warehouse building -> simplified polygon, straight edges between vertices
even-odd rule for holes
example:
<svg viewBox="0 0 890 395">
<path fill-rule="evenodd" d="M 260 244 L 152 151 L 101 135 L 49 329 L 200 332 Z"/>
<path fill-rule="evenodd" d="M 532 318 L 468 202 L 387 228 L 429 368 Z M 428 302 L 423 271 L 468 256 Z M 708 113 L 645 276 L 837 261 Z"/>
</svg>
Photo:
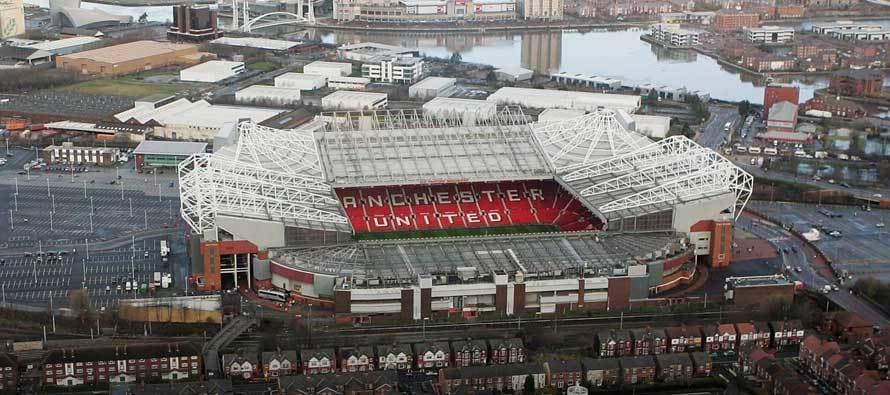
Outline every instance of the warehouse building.
<svg viewBox="0 0 890 395">
<path fill-rule="evenodd" d="M 455 90 L 456 78 L 438 77 L 428 77 L 414 84 L 409 87 L 409 97 L 416 99 L 428 99 L 441 96 L 448 96 Z"/>
<path fill-rule="evenodd" d="M 419 50 L 391 45 L 369 42 L 363 42 L 354 44 L 344 44 L 338 48 L 338 57 L 342 59 L 358 61 L 367 61 L 378 56 L 395 56 L 404 55 L 419 56 Z"/>
<path fill-rule="evenodd" d="M 554 108 L 577 109 L 588 111 L 594 111 L 600 108 L 616 110 L 623 110 L 628 113 L 634 113 L 641 105 L 641 97 L 634 95 L 606 94 L 586 92 L 553 90 L 526 88 L 503 87 L 486 99 L 500 105 L 514 104 L 534 108 Z"/>
<path fill-rule="evenodd" d="M 328 77 L 337 77 L 350 76 L 352 73 L 352 63 L 319 61 L 315 61 L 304 66 L 303 71 L 306 74 L 322 75 Z"/>
<path fill-rule="evenodd" d="M 324 109 L 337 110 L 367 110 L 385 108 L 387 105 L 387 94 L 383 93 L 365 92 L 339 90 L 332 93 L 322 98 L 322 106 Z"/>
<path fill-rule="evenodd" d="M 480 120 L 493 119 L 497 113 L 497 107 L 494 103 L 483 100 L 437 97 L 422 106 L 423 112 L 436 118 L 459 119 L 466 125 L 474 125 Z"/>
<path fill-rule="evenodd" d="M 371 83 L 370 79 L 362 77 L 329 77 L 327 83 L 329 88 L 336 90 L 342 89 L 345 90 L 363 90 Z"/>
<path fill-rule="evenodd" d="M 163 167 L 177 167 L 179 163 L 191 156 L 191 155 L 206 152 L 207 143 L 199 142 L 157 141 L 143 141 L 138 145 L 134 151 L 136 169 L 141 170 L 146 167 L 154 168 Z"/>
<path fill-rule="evenodd" d="M 283 74 L 274 78 L 274 86 L 281 88 L 289 88 L 301 90 L 313 90 L 320 89 L 326 86 L 327 79 L 324 75 L 297 73 L 292 72 Z"/>
<path fill-rule="evenodd" d="M 647 136 L 651 138 L 665 138 L 670 129 L 671 118 L 666 116 L 648 115 L 632 114 L 631 118 L 634 122 L 634 130 L 639 133 Z"/>
<path fill-rule="evenodd" d="M 244 47 L 260 49 L 279 52 L 287 52 L 293 50 L 302 44 L 302 42 L 271 39 L 258 37 L 222 37 L 217 39 L 210 41 L 211 44 L 238 47 Z"/>
<path fill-rule="evenodd" d="M 194 82 L 206 82 L 213 83 L 221 81 L 234 76 L 245 71 L 245 67 L 244 62 L 240 62 L 216 60 L 212 60 L 180 71 L 180 80 Z"/>
<path fill-rule="evenodd" d="M 264 85 L 252 85 L 235 93 L 236 102 L 244 104 L 269 104 L 281 106 L 294 106 L 301 103 L 300 89 L 294 88 L 288 88 Z"/>
<path fill-rule="evenodd" d="M 418 81 L 422 78 L 424 70 L 423 67 L 424 62 L 422 58 L 408 57 L 394 57 L 382 56 L 370 59 L 367 63 L 363 63 L 361 67 L 363 77 L 368 78 L 374 82 L 401 84 L 411 84 Z"/>
<path fill-rule="evenodd" d="M 175 65 L 192 65 L 198 63 L 203 56 L 214 56 L 210 54 L 198 52 L 198 46 L 191 44 L 177 44 L 144 40 L 79 52 L 56 57 L 56 68 L 72 71 L 84 74 L 110 76 L 125 75 Z"/>
<path fill-rule="evenodd" d="M 75 146 L 70 142 L 65 142 L 60 145 L 52 145 L 43 149 L 42 156 L 43 160 L 49 164 L 67 164 L 109 166 L 115 163 L 115 158 L 119 150 L 115 148 L 95 147 L 81 147 Z"/>
<path fill-rule="evenodd" d="M 495 75 L 498 81 L 506 81 L 513 82 L 530 80 L 533 76 L 534 72 L 531 70 L 519 67 L 514 68 L 502 68 L 494 70 Z"/>
<path fill-rule="evenodd" d="M 174 140 L 193 140 L 210 141 L 223 125 L 243 119 L 250 119 L 256 122 L 260 122 L 285 111 L 280 109 L 241 106 L 215 105 L 203 100 L 192 102 L 187 99 L 183 98 L 169 103 L 165 100 L 153 101 L 137 101 L 132 109 L 116 114 L 115 118 L 123 122 L 141 125 L 152 125 L 154 128 L 153 135 L 159 138 Z"/>
<path fill-rule="evenodd" d="M 26 48 L 30 48 L 45 51 L 54 56 L 66 55 L 102 47 L 106 43 L 97 37 L 81 36 L 77 36 L 58 40 L 48 41 L 27 45 Z"/>
</svg>

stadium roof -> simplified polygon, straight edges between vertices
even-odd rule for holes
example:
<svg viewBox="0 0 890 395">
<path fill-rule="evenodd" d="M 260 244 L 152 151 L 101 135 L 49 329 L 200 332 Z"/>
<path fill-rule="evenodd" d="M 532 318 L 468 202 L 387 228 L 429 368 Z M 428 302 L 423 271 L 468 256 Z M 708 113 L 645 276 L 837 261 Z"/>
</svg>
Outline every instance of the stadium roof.
<svg viewBox="0 0 890 395">
<path fill-rule="evenodd" d="M 387 110 L 325 114 L 296 130 L 277 130 L 242 122 L 236 145 L 221 148 L 218 153 L 198 156 L 180 166 L 184 216 L 196 231 L 212 229 L 217 214 L 281 221 L 288 225 L 316 229 L 350 230 L 350 226 L 331 188 L 538 179 L 556 179 L 596 215 L 607 221 L 667 211 L 677 205 L 695 201 L 733 196 L 735 202 L 726 208 L 737 216 L 747 201 L 754 183 L 751 176 L 718 154 L 680 135 L 654 142 L 625 128 L 627 113 L 603 109 L 572 119 L 534 124 L 517 108 L 505 107 L 493 118 L 463 124 L 461 118 L 434 118 L 418 110 Z"/>
<path fill-rule="evenodd" d="M 322 274 L 351 277 L 354 285 L 373 285 L 373 280 L 379 281 L 379 286 L 414 283 L 420 275 L 452 274 L 460 273 L 468 277 L 485 277 L 496 271 L 508 273 L 522 272 L 527 274 L 526 280 L 552 278 L 580 272 L 591 275 L 612 275 L 628 266 L 675 255 L 684 249 L 679 243 L 681 237 L 673 233 L 621 234 L 597 235 L 589 233 L 572 234 L 540 234 L 501 236 L 358 242 L 334 247 L 329 246 L 305 248 L 270 249 L 270 260 L 296 269 Z M 651 254 L 654 250 L 657 255 L 639 256 L 641 250 Z"/>
<path fill-rule="evenodd" d="M 407 184 L 436 182 L 461 182 L 550 178 L 552 174 L 542 153 L 534 142 L 534 136 L 528 132 L 528 125 L 511 122 L 508 115 L 502 114 L 488 122 L 480 120 L 480 125 L 456 127 L 447 123 L 434 121 L 424 116 L 413 112 L 414 120 L 407 124 L 421 127 L 371 129 L 367 130 L 338 129 L 322 133 L 317 139 L 320 154 L 330 182 L 336 187 Z M 386 118 L 391 111 L 368 112 L 367 117 Z M 395 116 L 405 116 L 401 111 Z"/>
</svg>

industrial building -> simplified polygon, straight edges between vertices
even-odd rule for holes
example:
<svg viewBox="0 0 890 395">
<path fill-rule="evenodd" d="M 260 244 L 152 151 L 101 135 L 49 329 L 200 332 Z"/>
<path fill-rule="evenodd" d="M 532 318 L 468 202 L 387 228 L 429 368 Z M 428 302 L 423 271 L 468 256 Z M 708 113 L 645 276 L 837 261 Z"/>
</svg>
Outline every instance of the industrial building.
<svg viewBox="0 0 890 395">
<path fill-rule="evenodd" d="M 60 145 L 52 145 L 43 149 L 42 153 L 42 157 L 45 162 L 49 164 L 66 164 L 108 166 L 113 165 L 116 161 L 116 157 L 119 152 L 118 148 L 92 147 L 75 146 L 70 142 L 65 142 Z"/>
<path fill-rule="evenodd" d="M 243 119 L 251 119 L 255 122 L 261 122 L 286 110 L 258 107 L 219 105 L 211 104 L 204 100 L 192 102 L 184 98 L 174 101 L 170 101 L 166 99 L 137 101 L 133 108 L 116 114 L 115 118 L 123 122 L 131 123 L 139 125 L 150 125 L 154 127 L 153 135 L 159 138 L 173 140 L 189 140 L 210 141 L 223 125 Z"/>
<path fill-rule="evenodd" d="M 3 39 L 20 35 L 25 33 L 25 22 L 23 0 L 7 0 L 0 2 L 0 39 Z"/>
<path fill-rule="evenodd" d="M 456 78 L 438 77 L 428 77 L 414 84 L 409 87 L 409 97 L 422 100 L 442 96 L 449 96 L 454 90 L 456 82 Z"/>
<path fill-rule="evenodd" d="M 398 23 L 448 22 L 467 21 L 494 21 L 513 20 L 517 18 L 518 3 L 514 0 L 402 0 L 385 3 L 369 0 L 333 0 L 333 17 L 339 21 L 351 21 L 355 20 L 375 22 Z"/>
<path fill-rule="evenodd" d="M 628 113 L 633 113 L 641 106 L 641 97 L 634 95 L 608 94 L 573 91 L 566 91 L 526 88 L 504 87 L 489 96 L 487 100 L 500 105 L 512 104 L 535 108 L 554 108 L 577 109 L 588 111 L 594 111 L 600 108 L 605 108 L 615 110 L 623 110 Z"/>
<path fill-rule="evenodd" d="M 878 41 L 890 39 L 890 30 L 879 24 L 858 23 L 851 21 L 839 21 L 831 23 L 819 23 L 813 24 L 812 29 L 814 33 L 826 35 L 842 40 L 859 40 Z"/>
<path fill-rule="evenodd" d="M 682 28 L 680 25 L 674 24 L 659 23 L 654 25 L 651 32 L 653 38 L 657 41 L 669 46 L 678 47 L 687 47 L 699 45 L 702 32 L 698 30 Z"/>
<path fill-rule="evenodd" d="M 304 74 L 310 74 L 319 75 L 327 77 L 337 77 L 350 76 L 352 73 L 352 63 L 320 61 L 314 61 L 304 66 L 303 71 Z"/>
<path fill-rule="evenodd" d="M 272 39 L 257 37 L 221 37 L 209 42 L 212 44 L 217 45 L 222 45 L 236 47 L 243 47 L 260 49 L 279 52 L 288 52 L 303 44 L 301 42 Z"/>
<path fill-rule="evenodd" d="M 859 70 L 851 69 L 835 72 L 832 76 L 830 81 L 829 90 L 837 95 L 857 97 L 880 97 L 882 93 L 884 84 L 885 76 L 883 70 L 869 69 L 861 69 Z"/>
<path fill-rule="evenodd" d="M 180 71 L 180 80 L 192 82 L 206 82 L 213 83 L 221 81 L 234 76 L 245 71 L 245 67 L 244 62 L 227 61 L 219 60 L 211 60 Z"/>
<path fill-rule="evenodd" d="M 796 131 L 796 127 L 798 116 L 798 105 L 787 101 L 779 101 L 771 106 L 769 112 L 769 117 L 766 123 L 767 131 L 792 132 Z"/>
<path fill-rule="evenodd" d="M 772 106 L 779 101 L 786 101 L 796 105 L 799 104 L 799 88 L 795 86 L 786 84 L 770 84 L 765 89 L 763 103 L 763 119 L 768 120 Z"/>
<path fill-rule="evenodd" d="M 513 68 L 503 68 L 495 69 L 494 72 L 498 81 L 505 81 L 514 82 L 530 80 L 534 76 L 534 71 L 527 69 L 519 67 Z"/>
<path fill-rule="evenodd" d="M 567 85 L 572 85 L 581 86 L 598 89 L 616 90 L 622 88 L 622 80 L 608 77 L 594 75 L 574 74 L 563 72 L 550 74 L 550 79 L 556 82 L 563 83 Z"/>
<path fill-rule="evenodd" d="M 212 40 L 217 38 L 223 34 L 217 27 L 218 11 L 209 7 L 197 7 L 189 5 L 173 5 L 173 22 L 167 32 L 168 39 L 175 41 L 185 41 L 194 42 Z"/>
<path fill-rule="evenodd" d="M 378 56 L 419 56 L 419 50 L 386 44 L 367 42 L 360 42 L 362 43 L 348 44 L 341 45 L 337 50 L 339 59 L 343 59 L 362 62 L 367 61 Z"/>
<path fill-rule="evenodd" d="M 381 56 L 370 59 L 361 65 L 362 77 L 368 78 L 374 82 L 390 83 L 397 84 L 411 84 L 420 80 L 424 72 L 423 66 L 424 62 L 422 58 L 415 57 Z"/>
<path fill-rule="evenodd" d="M 364 90 L 371 81 L 370 79 L 362 77 L 329 77 L 327 82 L 328 88 L 336 90 L 340 89 L 347 90 Z"/>
<path fill-rule="evenodd" d="M 198 53 L 198 46 L 191 44 L 178 44 L 143 40 L 59 56 L 55 60 L 57 68 L 84 74 L 111 76 L 123 75 L 176 65 L 190 65 L 198 63 L 203 56 L 213 56 L 212 54 Z"/>
<path fill-rule="evenodd" d="M 665 138 L 670 129 L 671 118 L 666 116 L 631 114 L 630 116 L 634 123 L 634 130 L 639 133 L 651 138 Z"/>
<path fill-rule="evenodd" d="M 297 73 L 292 72 L 280 75 L 274 78 L 274 86 L 282 88 L 291 88 L 301 90 L 313 90 L 320 89 L 326 86 L 327 79 L 324 75 Z"/>
<path fill-rule="evenodd" d="M 793 41 L 794 37 L 794 27 L 767 26 L 763 26 L 761 27 L 749 27 L 744 29 L 747 40 L 756 43 L 785 43 Z"/>
<path fill-rule="evenodd" d="M 497 105 L 489 101 L 481 100 L 463 99 L 455 98 L 437 97 L 422 105 L 424 113 L 436 118 L 453 119 L 457 119 L 462 120 L 463 124 L 471 125 L 475 124 L 480 120 L 486 120 L 494 118 L 497 113 Z"/>
<path fill-rule="evenodd" d="M 385 108 L 387 105 L 387 94 L 383 93 L 367 92 L 338 90 L 322 98 L 322 108 L 333 110 L 368 110 Z"/>
<path fill-rule="evenodd" d="M 54 56 L 65 55 L 84 51 L 102 47 L 106 44 L 102 39 L 94 37 L 84 36 L 73 37 L 56 40 L 40 42 L 24 46 L 30 48 L 47 52 Z"/>
<path fill-rule="evenodd" d="M 262 85 L 253 85 L 240 90 L 235 93 L 236 102 L 244 104 L 255 104 L 285 106 L 295 106 L 301 104 L 301 90 L 297 88 L 290 88 Z"/>
<path fill-rule="evenodd" d="M 246 122 L 238 124 L 238 137 L 211 154 L 193 156 L 179 167 L 182 216 L 192 230 L 191 246 L 198 289 L 210 291 L 231 288 L 236 284 L 277 289 L 331 306 L 338 317 L 347 320 L 387 314 L 409 321 L 458 314 L 470 318 L 484 313 L 506 316 L 585 309 L 616 311 L 660 300 L 659 291 L 695 274 L 697 259 L 716 267 L 726 266 L 732 258 L 732 227 L 750 195 L 754 179 L 725 158 L 680 135 L 654 141 L 625 128 L 617 110 L 597 109 L 578 118 L 536 124 L 517 107 L 505 106 L 493 118 L 475 123 L 444 122 L 412 109 L 325 114 L 297 129 L 277 130 Z M 452 229 L 480 232 L 471 236 L 363 241 L 352 240 L 353 234 Z M 502 225 L 549 225 L 553 230 L 535 234 L 486 235 L 486 231 Z"/>
<path fill-rule="evenodd" d="M 148 140 L 140 143 L 134 150 L 136 168 L 140 170 L 146 167 L 152 168 L 169 167 L 176 167 L 183 161 L 192 155 L 206 152 L 207 147 L 207 143 L 199 142 L 163 141 Z"/>
</svg>

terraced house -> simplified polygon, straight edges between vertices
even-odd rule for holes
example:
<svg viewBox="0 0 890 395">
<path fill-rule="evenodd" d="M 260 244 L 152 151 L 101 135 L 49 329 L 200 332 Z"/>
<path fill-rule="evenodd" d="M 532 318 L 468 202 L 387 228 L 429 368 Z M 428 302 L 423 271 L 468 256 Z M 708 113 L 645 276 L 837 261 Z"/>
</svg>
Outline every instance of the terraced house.
<svg viewBox="0 0 890 395">
<path fill-rule="evenodd" d="M 44 386 L 69 387 L 84 385 L 106 385 L 110 383 L 130 383 L 134 382 L 147 383 L 183 380 L 196 377 L 201 374 L 202 362 L 200 350 L 191 343 L 176 343 L 172 344 L 159 344 L 53 350 L 44 361 Z"/>
</svg>

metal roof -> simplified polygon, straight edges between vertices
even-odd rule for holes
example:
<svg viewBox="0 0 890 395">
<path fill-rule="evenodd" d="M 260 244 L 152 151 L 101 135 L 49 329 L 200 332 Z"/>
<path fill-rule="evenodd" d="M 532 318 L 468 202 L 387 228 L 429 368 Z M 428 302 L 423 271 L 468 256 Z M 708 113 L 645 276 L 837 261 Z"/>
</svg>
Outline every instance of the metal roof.
<svg viewBox="0 0 890 395">
<path fill-rule="evenodd" d="M 80 36 L 74 37 L 50 41 L 41 42 L 29 45 L 27 47 L 41 50 L 50 51 L 50 52 L 62 49 L 89 44 L 101 41 L 99 38 L 86 36 Z"/>
<path fill-rule="evenodd" d="M 483 278 L 497 271 L 508 273 L 524 272 L 527 279 L 559 278 L 570 274 L 613 275 L 615 270 L 625 270 L 628 265 L 644 263 L 648 258 L 639 254 L 659 251 L 660 258 L 678 255 L 686 249 L 678 242 L 683 238 L 673 232 L 660 233 L 599 235 L 591 233 L 561 234 L 543 234 L 357 242 L 343 245 L 305 248 L 270 249 L 270 259 L 280 264 L 315 273 L 350 277 L 356 286 L 373 285 L 376 279 L 381 286 L 414 283 L 420 275 L 450 275 L 462 273 L 469 277 Z"/>
<path fill-rule="evenodd" d="M 197 142 L 163 141 L 151 141 L 147 140 L 139 143 L 133 152 L 136 154 L 150 154 L 165 155 L 188 156 L 194 154 L 206 152 L 207 143 Z"/>
<path fill-rule="evenodd" d="M 480 120 L 476 126 L 461 126 L 457 120 L 451 122 L 436 120 L 419 113 L 377 111 L 358 116 L 358 123 L 369 127 L 375 119 L 384 126 L 392 125 L 407 115 L 409 119 L 401 128 L 337 128 L 315 135 L 328 182 L 337 187 L 380 185 L 393 185 L 436 182 L 468 182 L 513 179 L 533 179 L 550 178 L 552 173 L 543 154 L 535 143 L 529 127 L 519 115 L 502 114 L 489 120 Z"/>
</svg>

